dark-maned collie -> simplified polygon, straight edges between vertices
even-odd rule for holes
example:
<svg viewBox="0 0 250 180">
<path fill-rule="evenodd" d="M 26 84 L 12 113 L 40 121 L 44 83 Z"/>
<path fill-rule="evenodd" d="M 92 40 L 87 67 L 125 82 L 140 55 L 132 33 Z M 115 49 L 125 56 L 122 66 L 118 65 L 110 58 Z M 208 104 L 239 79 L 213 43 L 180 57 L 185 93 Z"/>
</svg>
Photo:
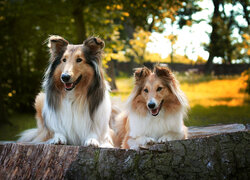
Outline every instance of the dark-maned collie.
<svg viewBox="0 0 250 180">
<path fill-rule="evenodd" d="M 110 135 L 109 123 L 111 111 L 111 105 L 109 93 L 109 87 L 104 79 L 103 72 L 101 65 L 102 51 L 104 47 L 104 43 L 101 39 L 94 37 L 89 38 L 79 45 L 69 44 L 67 40 L 59 36 L 51 36 L 48 40 L 48 44 L 50 49 L 51 55 L 48 68 L 45 74 L 43 85 L 43 91 L 36 98 L 35 103 L 37 124 L 38 128 L 28 130 L 22 133 L 19 142 L 34 142 L 32 143 L 46 142 L 52 144 L 65 144 L 91 146 L 111 146 L 112 142 Z"/>
<path fill-rule="evenodd" d="M 185 139 L 187 136 L 187 129 L 184 125 L 183 121 L 188 107 L 188 102 L 183 92 L 180 90 L 178 82 L 170 70 L 166 67 L 155 66 L 153 72 L 146 67 L 137 69 L 134 74 L 135 80 L 135 86 L 129 98 L 128 98 L 126 111 L 118 116 L 117 125 L 118 138 L 115 143 L 123 148 L 127 148 L 136 149 L 149 143 L 158 142 L 164 142 L 174 140 Z"/>
</svg>

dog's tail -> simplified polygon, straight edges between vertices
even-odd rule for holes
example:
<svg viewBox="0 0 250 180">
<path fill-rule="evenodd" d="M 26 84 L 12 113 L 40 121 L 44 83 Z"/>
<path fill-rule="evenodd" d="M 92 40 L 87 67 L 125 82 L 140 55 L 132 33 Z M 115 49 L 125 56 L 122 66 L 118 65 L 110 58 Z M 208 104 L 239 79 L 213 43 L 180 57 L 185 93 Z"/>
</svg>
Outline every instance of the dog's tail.
<svg viewBox="0 0 250 180">
<path fill-rule="evenodd" d="M 44 104 L 45 94 L 41 92 L 41 93 L 38 94 L 35 100 L 35 104 L 34 105 L 36 110 L 36 114 L 37 128 L 27 130 L 23 132 L 19 135 L 20 137 L 18 140 L 18 142 L 29 142 L 34 143 L 43 142 L 47 140 L 51 137 L 51 132 L 46 128 L 42 114 L 43 104 Z"/>
<path fill-rule="evenodd" d="M 32 128 L 34 129 L 30 129 L 25 131 L 18 135 L 21 137 L 16 141 L 19 142 L 33 142 L 36 138 L 38 134 L 38 129 L 36 128 Z"/>
<path fill-rule="evenodd" d="M 44 142 L 51 138 L 52 136 L 51 137 L 51 132 L 45 128 L 41 129 L 35 128 L 31 129 L 30 129 L 23 132 L 19 135 L 21 137 L 16 141 L 19 142 L 26 142 L 35 143 Z"/>
</svg>

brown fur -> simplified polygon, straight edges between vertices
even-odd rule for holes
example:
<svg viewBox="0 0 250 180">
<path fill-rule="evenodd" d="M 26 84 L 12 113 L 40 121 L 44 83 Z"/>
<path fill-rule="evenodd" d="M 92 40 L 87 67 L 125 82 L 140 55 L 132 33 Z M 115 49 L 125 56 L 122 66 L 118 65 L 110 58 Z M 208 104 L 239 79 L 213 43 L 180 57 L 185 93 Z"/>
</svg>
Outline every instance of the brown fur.
<svg viewBox="0 0 250 180">
<path fill-rule="evenodd" d="M 45 94 L 41 92 L 36 96 L 36 97 L 34 106 L 36 110 L 36 116 L 35 116 L 37 120 L 37 126 L 40 127 L 44 127 L 44 121 L 42 116 L 42 112 L 43 104 L 44 104 Z"/>
<path fill-rule="evenodd" d="M 114 139 L 114 145 L 117 147 L 124 147 L 122 148 L 128 147 L 127 143 L 127 139 L 129 138 L 128 134 L 129 130 L 129 126 L 127 114 L 123 113 L 121 113 L 118 118 L 120 120 L 118 121 L 117 122 L 116 127 L 118 130 L 116 137 Z"/>
</svg>

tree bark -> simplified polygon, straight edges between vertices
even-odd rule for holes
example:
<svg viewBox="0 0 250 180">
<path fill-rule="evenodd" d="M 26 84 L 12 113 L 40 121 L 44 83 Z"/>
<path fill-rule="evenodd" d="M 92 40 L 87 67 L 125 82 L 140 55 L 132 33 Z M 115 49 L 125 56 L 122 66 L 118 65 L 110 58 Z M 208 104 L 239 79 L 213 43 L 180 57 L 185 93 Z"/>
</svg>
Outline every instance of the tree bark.
<svg viewBox="0 0 250 180">
<path fill-rule="evenodd" d="M 115 78 L 115 62 L 116 61 L 112 60 L 108 62 L 108 65 L 107 74 L 111 79 L 110 86 L 112 91 L 113 90 L 117 90 L 117 88 Z"/>
<path fill-rule="evenodd" d="M 213 62 L 214 56 L 212 52 L 210 52 L 209 55 L 209 57 L 205 65 L 204 69 L 204 73 L 208 75 L 209 74 L 211 74 L 213 67 Z"/>
<path fill-rule="evenodd" d="M 1 103 L 0 108 L 0 113 L 1 117 L 0 120 L 0 124 L 7 124 L 11 125 L 13 124 L 9 122 L 7 118 L 7 111 L 4 101 L 3 97 L 4 98 L 2 91 L 2 87 L 0 87 L 0 105 Z M 1 82 L 3 82 L 2 80 Z"/>
<path fill-rule="evenodd" d="M 155 144 L 148 147 L 148 149 L 142 149 L 138 151 L 110 148 L 97 148 L 77 146 L 53 145 L 49 145 L 9 144 L 0 145 L 0 179 L 94 179 L 187 179 L 250 179 L 250 131 L 244 130 L 245 131 L 217 135 L 208 137 L 198 138 L 176 141 L 171 141 L 161 144 Z"/>
<path fill-rule="evenodd" d="M 219 20 L 216 18 L 220 17 L 219 7 L 220 1 L 218 0 L 213 0 L 214 10 L 211 24 L 212 26 L 212 31 L 210 35 L 210 43 L 208 49 L 209 53 L 209 57 L 206 63 L 205 68 L 204 70 L 205 74 L 210 74 L 212 70 L 213 64 L 214 55 L 215 47 L 214 49 L 217 39 L 217 34 L 218 26 L 216 21 Z"/>
<path fill-rule="evenodd" d="M 74 9 L 72 14 L 74 18 L 75 22 L 75 27 L 77 38 L 77 42 L 75 43 L 82 43 L 87 37 L 86 31 L 86 27 L 83 13 L 84 3 L 84 2 L 80 0 L 81 1 L 76 1 L 74 4 Z"/>
</svg>

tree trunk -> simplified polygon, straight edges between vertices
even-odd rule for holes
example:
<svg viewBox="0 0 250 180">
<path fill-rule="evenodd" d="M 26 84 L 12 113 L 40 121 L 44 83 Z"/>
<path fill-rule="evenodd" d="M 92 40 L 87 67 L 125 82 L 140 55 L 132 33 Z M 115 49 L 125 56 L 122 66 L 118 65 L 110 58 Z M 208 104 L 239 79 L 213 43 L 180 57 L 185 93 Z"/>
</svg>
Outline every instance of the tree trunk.
<svg viewBox="0 0 250 180">
<path fill-rule="evenodd" d="M 211 74 L 213 67 L 213 62 L 214 56 L 212 52 L 210 54 L 209 52 L 209 57 L 205 65 L 204 69 L 204 73 L 208 75 L 209 74 Z"/>
<path fill-rule="evenodd" d="M 4 99 L 3 93 L 1 91 L 2 91 L 2 87 L 0 87 L 0 116 L 1 115 L 0 119 L 0 123 L 1 125 L 6 124 L 13 125 L 8 121 L 7 116 L 7 111 L 4 101 L 3 97 Z"/>
<path fill-rule="evenodd" d="M 4 144 L 0 145 L 0 179 L 95 179 L 250 179 L 250 148 L 249 144 L 250 136 L 250 131 L 244 130 L 237 132 L 224 134 L 225 130 L 222 126 L 223 134 L 208 137 L 209 133 L 203 138 L 198 138 L 176 141 L 170 141 L 166 143 L 156 144 L 149 146 L 148 149 L 142 149 L 138 151 L 112 148 L 99 148 L 76 146 L 54 145 L 49 145 L 41 144 L 37 145 L 23 144 Z M 207 127 L 206 131 L 213 130 L 213 127 Z"/>
<path fill-rule="evenodd" d="M 115 78 L 115 62 L 116 61 L 112 60 L 107 63 L 108 65 L 107 74 L 111 79 L 110 86 L 112 91 L 113 90 L 117 90 L 117 88 Z"/>
<path fill-rule="evenodd" d="M 208 48 L 209 54 L 209 58 L 206 63 L 205 68 L 204 70 L 205 74 L 210 74 L 212 70 L 214 55 L 216 41 L 218 40 L 217 37 L 217 32 L 218 28 L 217 21 L 218 19 L 216 18 L 220 17 L 219 6 L 220 3 L 219 0 L 213 0 L 214 8 L 214 10 L 211 24 L 212 26 L 212 31 L 210 35 L 210 43 Z"/>
<path fill-rule="evenodd" d="M 174 39 L 173 26 L 173 21 L 171 21 L 171 26 L 172 30 L 171 33 L 172 37 L 171 42 L 171 52 L 170 56 L 171 60 L 171 64 L 175 63 L 174 62 L 174 46 L 173 48 L 174 44 Z"/>
<path fill-rule="evenodd" d="M 77 42 L 75 43 L 81 43 L 87 38 L 85 22 L 83 12 L 84 5 L 83 3 L 85 2 L 81 1 L 76 1 L 74 4 L 74 9 L 72 14 L 74 18 L 75 22 L 75 27 L 77 38 Z"/>
</svg>

